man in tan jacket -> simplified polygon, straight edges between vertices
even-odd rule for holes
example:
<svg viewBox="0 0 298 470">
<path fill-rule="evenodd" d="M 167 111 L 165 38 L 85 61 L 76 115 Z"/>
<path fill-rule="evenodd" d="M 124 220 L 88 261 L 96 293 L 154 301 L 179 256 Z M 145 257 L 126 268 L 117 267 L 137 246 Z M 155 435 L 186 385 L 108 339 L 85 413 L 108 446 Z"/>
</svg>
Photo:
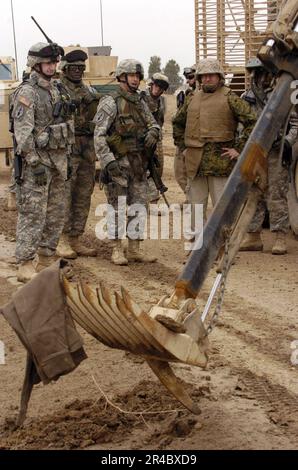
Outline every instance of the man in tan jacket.
<svg viewBox="0 0 298 470">
<path fill-rule="evenodd" d="M 180 151 L 184 152 L 188 181 L 189 179 L 188 200 L 193 204 L 202 204 L 204 208 L 204 223 L 207 219 L 207 209 L 209 193 L 214 207 L 222 193 L 228 178 L 256 122 L 256 116 L 251 111 L 249 105 L 242 100 L 225 85 L 224 73 L 218 61 L 211 59 L 205 59 L 198 64 L 197 77 L 200 87 L 181 109 L 173 120 L 174 140 Z M 237 131 L 240 122 L 244 129 L 239 136 Z"/>
</svg>

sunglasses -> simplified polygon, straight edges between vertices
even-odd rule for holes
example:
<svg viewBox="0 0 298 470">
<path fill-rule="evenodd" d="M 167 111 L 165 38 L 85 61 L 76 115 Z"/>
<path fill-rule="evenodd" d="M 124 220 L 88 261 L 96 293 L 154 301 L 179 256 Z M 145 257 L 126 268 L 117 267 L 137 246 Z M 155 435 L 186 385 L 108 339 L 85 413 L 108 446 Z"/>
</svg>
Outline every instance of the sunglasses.
<svg viewBox="0 0 298 470">
<path fill-rule="evenodd" d="M 70 71 L 74 71 L 78 70 L 79 71 L 85 71 L 86 67 L 85 65 L 69 65 L 68 68 Z"/>
</svg>

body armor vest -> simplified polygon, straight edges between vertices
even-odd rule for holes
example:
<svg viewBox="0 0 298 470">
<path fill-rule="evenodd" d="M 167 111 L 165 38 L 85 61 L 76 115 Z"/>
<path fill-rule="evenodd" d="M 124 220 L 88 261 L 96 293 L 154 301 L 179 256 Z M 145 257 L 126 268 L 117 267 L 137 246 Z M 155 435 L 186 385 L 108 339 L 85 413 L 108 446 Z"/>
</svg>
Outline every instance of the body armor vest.
<svg viewBox="0 0 298 470">
<path fill-rule="evenodd" d="M 142 101 L 139 94 L 130 94 L 120 89 L 111 95 L 116 102 L 117 110 L 117 114 L 114 122 L 109 131 L 107 141 L 116 158 L 120 158 L 124 156 L 128 158 L 132 172 L 138 178 L 143 178 L 144 174 L 147 170 L 148 162 L 144 154 L 144 138 L 148 129 Z"/>
<path fill-rule="evenodd" d="M 235 133 L 238 126 L 228 102 L 228 96 L 232 91 L 228 88 L 224 86 L 218 89 L 213 93 L 205 93 L 201 90 L 196 92 L 193 96 L 188 107 L 185 135 L 185 143 L 186 147 L 199 148 L 203 147 L 205 143 L 212 142 L 227 142 L 232 141 L 235 137 Z"/>
</svg>

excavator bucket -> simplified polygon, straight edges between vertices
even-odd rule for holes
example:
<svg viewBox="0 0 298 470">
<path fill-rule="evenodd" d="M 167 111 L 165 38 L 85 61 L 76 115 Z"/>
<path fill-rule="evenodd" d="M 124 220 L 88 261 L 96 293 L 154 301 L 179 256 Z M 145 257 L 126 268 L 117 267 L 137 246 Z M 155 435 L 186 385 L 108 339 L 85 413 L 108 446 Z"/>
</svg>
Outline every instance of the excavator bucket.
<svg viewBox="0 0 298 470">
<path fill-rule="evenodd" d="M 86 331 L 99 341 L 109 347 L 124 350 L 143 357 L 147 362 L 149 366 L 163 384 L 175 397 L 181 403 L 194 414 L 200 414 L 198 406 L 192 400 L 182 383 L 178 380 L 169 364 L 170 362 L 188 364 L 193 366 L 206 367 L 208 360 L 207 352 L 209 343 L 203 326 L 201 326 L 200 335 L 195 341 L 188 333 L 176 333 L 168 329 L 142 310 L 123 288 L 121 294 L 116 293 L 112 296 L 102 283 L 97 289 L 92 289 L 83 283 L 73 284 L 69 282 L 64 278 L 63 283 L 69 309 L 75 321 Z"/>
</svg>

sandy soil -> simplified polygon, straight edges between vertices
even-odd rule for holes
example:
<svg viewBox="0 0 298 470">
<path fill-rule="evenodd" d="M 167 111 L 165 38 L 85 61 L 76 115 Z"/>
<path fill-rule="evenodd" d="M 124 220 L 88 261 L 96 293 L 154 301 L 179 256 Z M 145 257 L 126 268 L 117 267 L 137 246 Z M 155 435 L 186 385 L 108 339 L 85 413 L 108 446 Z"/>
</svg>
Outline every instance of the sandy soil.
<svg viewBox="0 0 298 470">
<path fill-rule="evenodd" d="M 39 385 L 34 389 L 24 429 L 13 431 L 14 420 L 17 413 L 24 372 L 25 352 L 17 337 L 4 320 L 0 316 L 0 340 L 5 343 L 6 365 L 0 365 L 0 449 L 162 449 L 171 450 L 202 449 L 297 449 L 298 423 L 298 368 L 291 363 L 291 343 L 298 339 L 297 307 L 298 301 L 298 280 L 297 276 L 298 244 L 291 235 L 288 239 L 289 253 L 283 257 L 273 257 L 270 252 L 273 237 L 266 231 L 264 235 L 265 247 L 264 253 L 241 253 L 230 273 L 222 316 L 210 339 L 212 347 L 208 368 L 204 370 L 183 365 L 174 366 L 176 373 L 187 385 L 191 394 L 203 412 L 197 417 L 184 410 L 164 389 L 141 358 L 107 348 L 81 330 L 89 358 L 72 374 L 47 387 Z M 149 267 L 140 265 L 121 268 L 110 264 L 111 249 L 108 242 L 95 240 L 94 227 L 96 222 L 95 207 L 105 198 L 97 187 L 93 199 L 86 237 L 87 242 L 97 245 L 98 259 L 80 259 L 74 263 L 76 275 L 94 286 L 102 279 L 112 290 L 124 285 L 143 308 L 148 309 L 163 296 L 172 292 L 177 274 L 181 270 L 185 255 L 181 241 L 146 242 L 146 248 L 159 256 L 158 263 Z M 13 261 L 15 214 L 6 213 L 4 201 L 0 201 L 1 250 L 0 255 L 0 305 L 5 304 L 18 287 Z M 173 178 L 173 159 L 174 149 L 170 136 L 170 123 L 168 119 L 165 131 L 166 164 L 165 177 L 171 202 L 183 202 L 183 195 Z M 200 296 L 203 306 L 216 274 L 212 271 Z M 2 198 L 8 179 L 7 171 L 1 167 L 0 194 Z M 101 392 L 102 390 L 117 408 L 108 405 Z M 170 100 L 168 118 L 173 111 L 174 102 Z"/>
</svg>

